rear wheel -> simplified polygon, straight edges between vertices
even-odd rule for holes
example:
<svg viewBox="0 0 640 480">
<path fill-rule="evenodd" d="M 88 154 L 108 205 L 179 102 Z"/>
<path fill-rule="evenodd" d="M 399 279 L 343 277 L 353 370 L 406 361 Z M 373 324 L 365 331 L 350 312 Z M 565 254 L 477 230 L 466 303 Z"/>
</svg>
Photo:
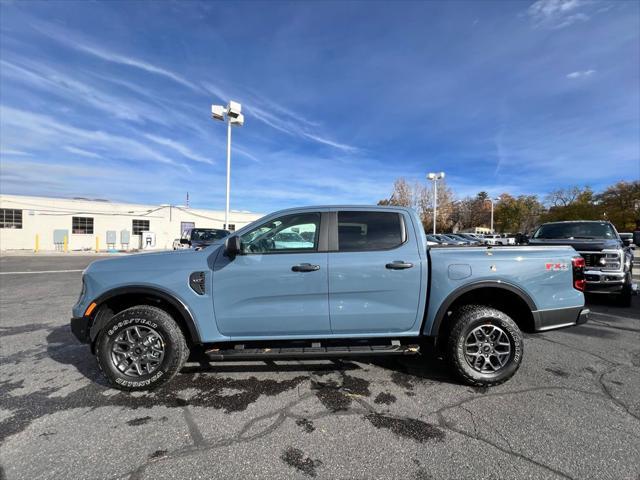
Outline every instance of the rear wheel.
<svg viewBox="0 0 640 480">
<path fill-rule="evenodd" d="M 521 364 L 523 355 L 523 340 L 521 332 L 515 322 L 505 313 L 493 308 L 476 305 L 470 305 L 460 308 L 454 315 L 454 324 L 448 339 L 447 350 L 447 360 L 454 373 L 467 384 L 478 386 L 491 386 L 501 384 L 513 376 Z"/>
<path fill-rule="evenodd" d="M 144 305 L 127 308 L 113 317 L 105 326 L 99 334 L 96 345 L 96 355 L 100 368 L 114 387 L 123 390 L 150 390 L 170 380 L 182 367 L 188 356 L 189 351 L 181 330 L 169 314 L 160 308 Z"/>
</svg>

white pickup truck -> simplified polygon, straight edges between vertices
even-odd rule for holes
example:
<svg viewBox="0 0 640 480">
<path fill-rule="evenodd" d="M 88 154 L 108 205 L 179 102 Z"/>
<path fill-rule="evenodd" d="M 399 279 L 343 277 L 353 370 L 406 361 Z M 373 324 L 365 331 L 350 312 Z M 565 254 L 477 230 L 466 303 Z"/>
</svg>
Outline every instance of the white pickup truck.
<svg viewBox="0 0 640 480">
<path fill-rule="evenodd" d="M 504 237 L 500 235 L 495 234 L 493 235 L 484 235 L 484 243 L 487 245 L 505 245 L 503 246 L 512 245 L 516 245 L 515 237 Z"/>
</svg>

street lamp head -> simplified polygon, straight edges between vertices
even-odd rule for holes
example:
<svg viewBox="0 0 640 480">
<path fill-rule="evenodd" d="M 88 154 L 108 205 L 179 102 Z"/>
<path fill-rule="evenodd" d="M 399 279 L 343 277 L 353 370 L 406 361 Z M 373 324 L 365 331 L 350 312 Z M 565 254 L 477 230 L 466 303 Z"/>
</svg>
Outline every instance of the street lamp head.
<svg viewBox="0 0 640 480">
<path fill-rule="evenodd" d="M 439 179 L 441 179 L 445 178 L 445 174 L 444 172 L 440 172 L 439 175 Z"/>
<path fill-rule="evenodd" d="M 427 176 L 427 177 L 429 180 L 433 180 L 436 179 L 436 174 L 434 173 L 429 173 Z"/>
<path fill-rule="evenodd" d="M 243 114 L 239 114 L 238 116 L 234 118 L 230 118 L 230 122 L 232 126 L 242 126 L 244 123 L 244 116 Z"/>
<path fill-rule="evenodd" d="M 227 107 L 227 115 L 232 118 L 238 118 L 241 114 L 241 104 L 237 102 L 233 101 L 229 101 L 229 103 Z"/>
<path fill-rule="evenodd" d="M 211 113 L 212 119 L 219 120 L 224 120 L 224 114 L 225 110 L 224 106 L 220 105 L 212 105 L 211 108 Z"/>
</svg>

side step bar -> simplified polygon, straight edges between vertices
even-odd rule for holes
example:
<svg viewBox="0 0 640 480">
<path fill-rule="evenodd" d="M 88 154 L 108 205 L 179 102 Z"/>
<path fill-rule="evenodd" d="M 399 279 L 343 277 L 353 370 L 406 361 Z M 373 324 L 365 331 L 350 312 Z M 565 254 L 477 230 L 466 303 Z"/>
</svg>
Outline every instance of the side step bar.
<svg viewBox="0 0 640 480">
<path fill-rule="evenodd" d="M 403 345 L 394 344 L 390 345 L 369 345 L 347 346 L 311 347 L 255 348 L 245 348 L 241 344 L 232 349 L 209 349 L 204 354 L 211 360 L 221 361 L 236 360 L 297 359 L 316 359 L 352 357 L 390 356 L 397 355 L 415 355 L 419 353 L 420 345 Z"/>
</svg>

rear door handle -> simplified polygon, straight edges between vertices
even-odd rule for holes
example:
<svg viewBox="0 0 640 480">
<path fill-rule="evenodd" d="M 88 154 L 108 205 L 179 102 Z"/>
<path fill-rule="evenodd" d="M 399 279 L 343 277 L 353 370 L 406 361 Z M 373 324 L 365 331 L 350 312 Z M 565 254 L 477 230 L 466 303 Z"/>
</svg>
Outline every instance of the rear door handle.
<svg viewBox="0 0 640 480">
<path fill-rule="evenodd" d="M 295 272 L 309 272 L 316 271 L 320 269 L 320 266 L 307 263 L 303 263 L 301 264 L 292 266 L 291 270 Z"/>
<path fill-rule="evenodd" d="M 399 270 L 411 268 L 412 268 L 414 264 L 402 261 L 395 261 L 393 262 L 385 264 L 387 269 Z"/>
</svg>

